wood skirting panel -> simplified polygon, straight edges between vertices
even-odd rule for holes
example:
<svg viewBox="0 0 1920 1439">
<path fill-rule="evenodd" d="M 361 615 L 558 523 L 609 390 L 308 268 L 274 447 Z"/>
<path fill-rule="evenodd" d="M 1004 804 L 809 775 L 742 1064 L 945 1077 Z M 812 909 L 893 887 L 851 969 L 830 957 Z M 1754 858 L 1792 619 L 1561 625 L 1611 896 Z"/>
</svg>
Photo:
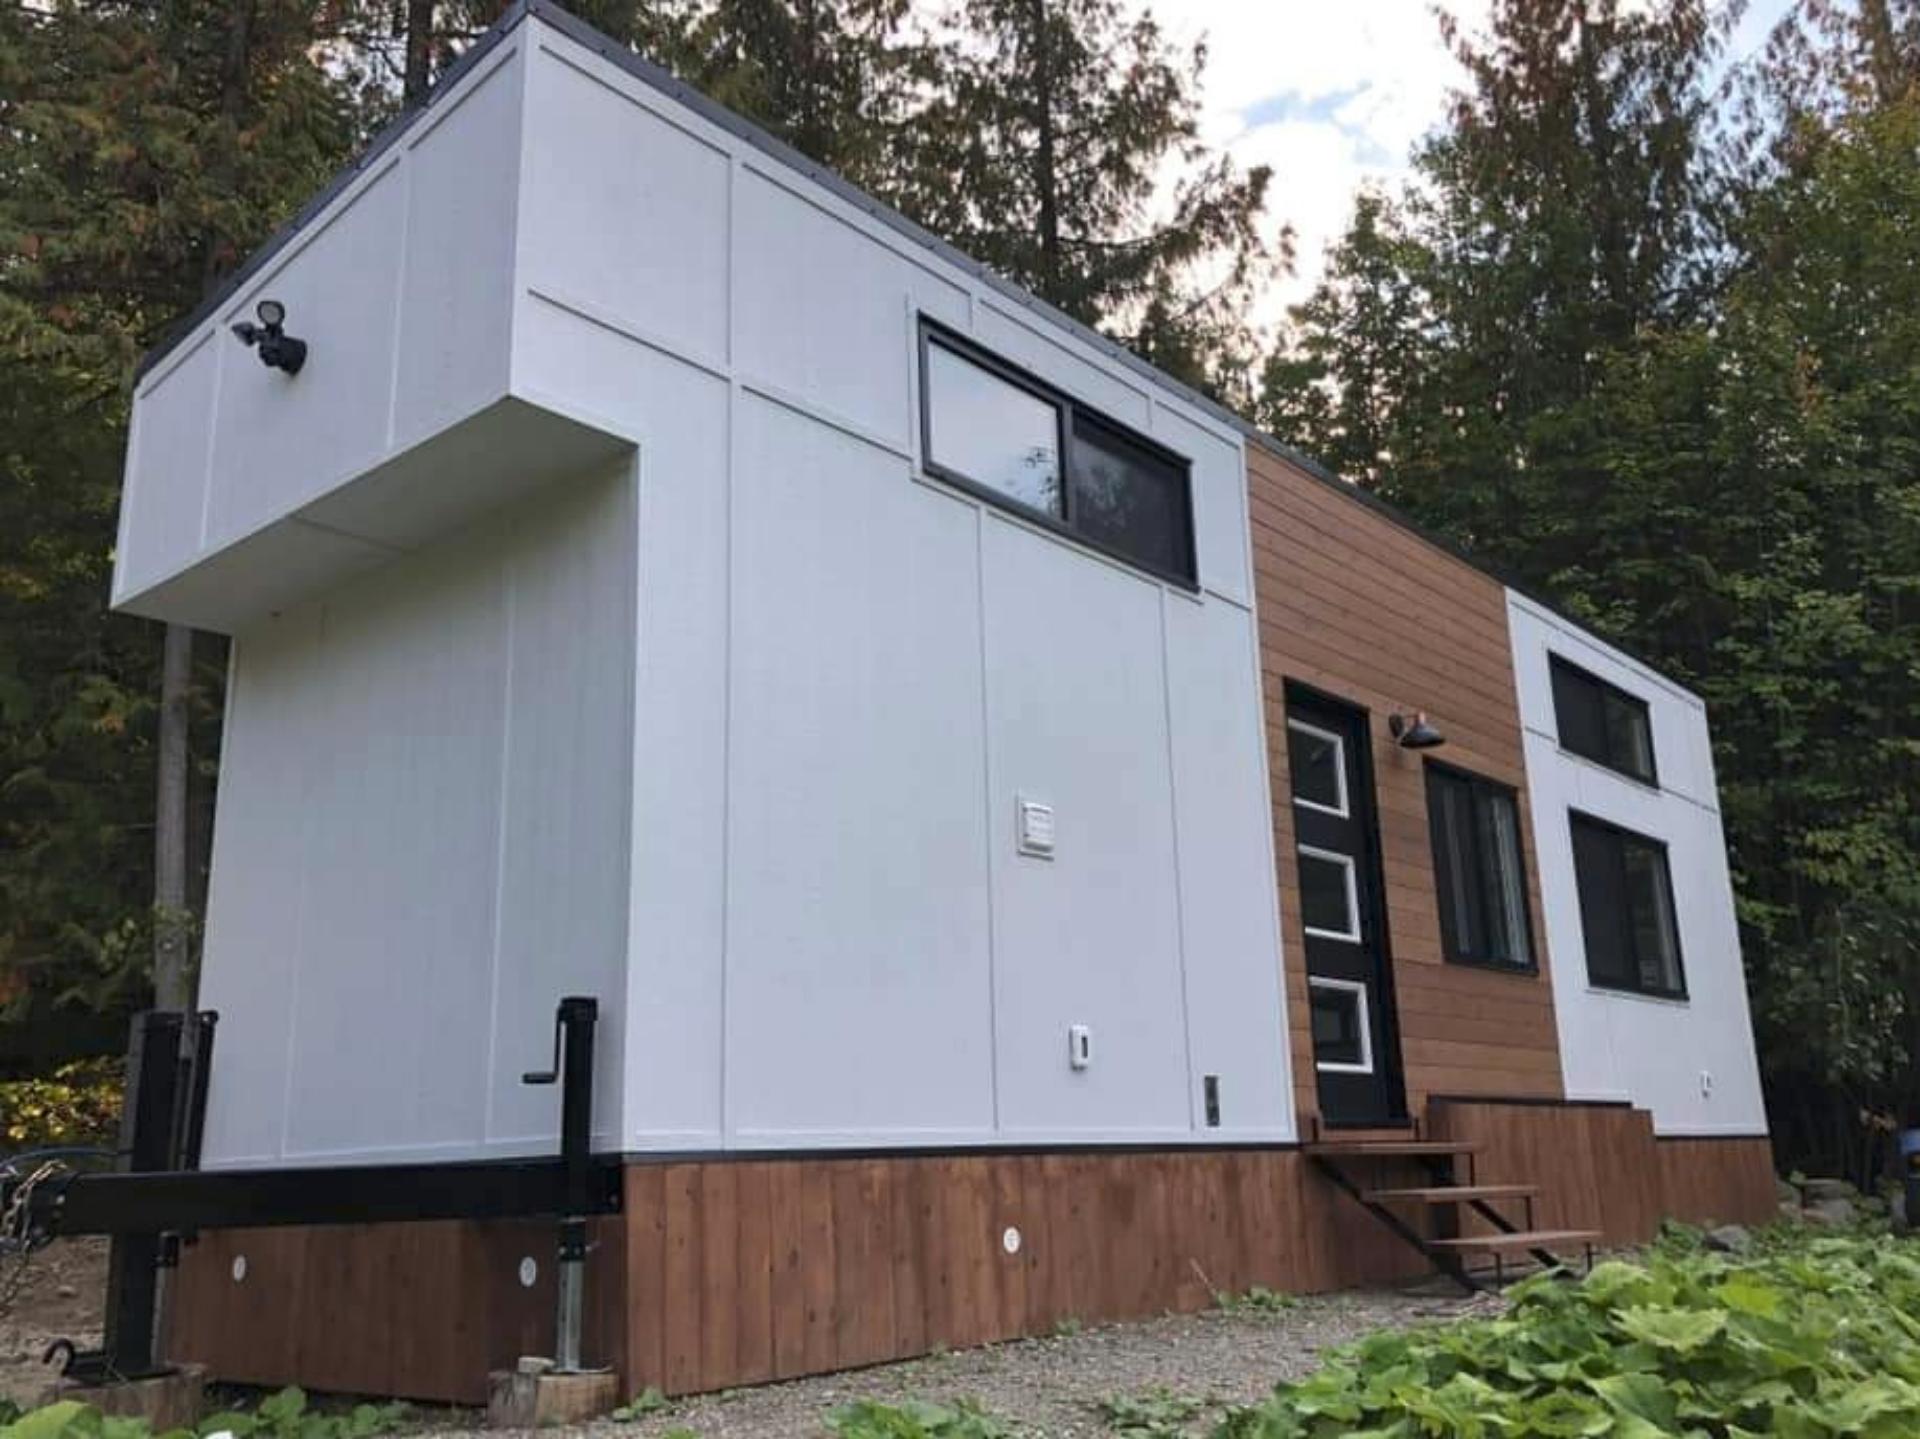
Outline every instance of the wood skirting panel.
<svg viewBox="0 0 1920 1439">
<path fill-rule="evenodd" d="M 1423 1263 L 1293 1149 L 710 1160 L 631 1164 L 625 1174 L 625 1212 L 596 1221 L 588 1270 L 587 1358 L 619 1368 L 625 1393 L 653 1384 L 675 1395 L 832 1371 L 1050 1331 L 1064 1319 L 1089 1323 L 1208 1308 L 1218 1291 L 1321 1291 L 1393 1281 L 1422 1273 Z M 483 1400 L 487 1370 L 552 1349 L 554 1232 L 552 1224 L 435 1222 L 206 1233 L 184 1253 L 171 1294 L 169 1357 L 206 1363 L 220 1380 L 467 1403 Z M 1614 1243 L 1650 1238 L 1663 1212 L 1695 1220 L 1766 1218 L 1773 1204 L 1767 1141 L 1656 1141 L 1644 1113 L 1622 1108 L 1436 1101 L 1434 1133 L 1479 1141 L 1479 1177 L 1542 1183 L 1544 1224 L 1601 1228 Z M 1380 1165 L 1370 1183 L 1424 1183 L 1424 1171 Z M 517 1273 L 524 1256 L 536 1259 L 537 1282 L 524 1288 Z"/>
<path fill-rule="evenodd" d="M 1524 758 L 1504 591 L 1500 583 L 1263 449 L 1248 448 L 1248 485 L 1288 1000 L 1299 1114 L 1304 1128 L 1318 1109 L 1304 969 L 1285 725 L 1285 686 L 1297 681 L 1369 710 L 1389 939 L 1409 1110 L 1420 1115 L 1429 1093 L 1559 1097 L 1564 1091 L 1526 795 Z M 1444 963 L 1421 758 L 1394 745 L 1385 727 L 1390 712 L 1424 709 L 1448 740 L 1439 758 L 1517 789 L 1538 974 L 1503 973 Z"/>
<path fill-rule="evenodd" d="M 486 1374 L 526 1354 L 550 1354 L 553 1344 L 555 1225 L 538 1222 L 433 1221 L 203 1232 L 184 1252 L 168 1292 L 168 1353 L 200 1360 L 222 1381 L 479 1404 L 486 1400 Z M 620 1279 L 626 1224 L 616 1217 L 593 1221 L 587 1290 L 586 1353 L 612 1356 L 624 1346 L 625 1294 Z M 535 1259 L 536 1281 L 530 1289 L 520 1282 L 521 1260 Z M 243 1259 L 245 1276 L 236 1280 L 236 1261 Z"/>
<path fill-rule="evenodd" d="M 1771 1144 L 1768 1138 L 1661 1138 L 1658 1149 L 1665 1214 L 1695 1224 L 1726 1222 L 1760 1225 L 1777 1219 L 1779 1200 Z"/>
</svg>

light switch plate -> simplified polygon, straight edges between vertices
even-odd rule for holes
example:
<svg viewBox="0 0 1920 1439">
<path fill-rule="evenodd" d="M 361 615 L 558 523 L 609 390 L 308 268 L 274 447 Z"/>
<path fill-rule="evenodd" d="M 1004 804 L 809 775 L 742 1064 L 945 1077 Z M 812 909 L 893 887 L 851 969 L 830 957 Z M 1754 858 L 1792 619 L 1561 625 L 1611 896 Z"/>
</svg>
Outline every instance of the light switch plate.
<svg viewBox="0 0 1920 1439">
<path fill-rule="evenodd" d="M 1084 1024 L 1074 1024 L 1069 1026 L 1069 1060 L 1070 1068 L 1077 1071 L 1089 1068 L 1092 1061 L 1090 1027 Z"/>
<path fill-rule="evenodd" d="M 1017 799 L 1017 843 L 1020 854 L 1038 858 L 1052 859 L 1055 855 L 1056 839 L 1055 816 L 1053 808 L 1045 803 L 1022 796 Z"/>
</svg>

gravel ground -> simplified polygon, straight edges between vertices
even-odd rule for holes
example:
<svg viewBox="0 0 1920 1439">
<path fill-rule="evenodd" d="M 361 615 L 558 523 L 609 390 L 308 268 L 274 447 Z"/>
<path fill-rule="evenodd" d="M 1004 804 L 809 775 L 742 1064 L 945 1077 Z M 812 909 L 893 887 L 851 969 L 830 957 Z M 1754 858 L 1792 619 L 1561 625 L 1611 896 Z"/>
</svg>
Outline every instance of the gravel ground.
<svg viewBox="0 0 1920 1439">
<path fill-rule="evenodd" d="M 40 1362 L 45 1348 L 54 1338 L 71 1337 L 84 1347 L 100 1343 L 101 1307 L 108 1247 L 104 1238 L 58 1241 L 33 1255 L 22 1275 L 14 1258 L 0 1259 L 0 1394 L 23 1404 L 36 1403 L 55 1374 Z"/>
<path fill-rule="evenodd" d="M 676 1428 L 691 1429 L 703 1439 L 799 1439 L 825 1434 L 824 1421 L 833 1410 L 862 1397 L 894 1402 L 909 1398 L 945 1401 L 968 1397 L 1035 1437 L 1074 1439 L 1113 1435 L 1096 1410 L 1097 1401 L 1115 1396 L 1140 1396 L 1159 1388 L 1211 1402 L 1208 1418 L 1222 1405 L 1260 1399 L 1279 1379 L 1302 1376 L 1316 1366 L 1320 1352 L 1376 1330 L 1452 1318 L 1500 1304 L 1497 1299 L 1466 1300 L 1446 1293 L 1367 1291 L 1304 1299 L 1280 1312 L 1214 1312 L 1106 1326 L 1059 1337 L 1020 1341 L 878 1367 L 678 1401 L 636 1423 L 597 1423 L 568 1432 L 597 1439 L 655 1439 Z M 442 1429 L 444 1436 L 486 1432 Z M 1193 1427 L 1204 1433 L 1204 1416 Z"/>
<path fill-rule="evenodd" d="M 1352 1292 L 1305 1298 L 1274 1312 L 1250 1309 L 1166 1317 L 946 1354 L 895 1364 L 682 1400 L 631 1424 L 607 1421 L 565 1432 L 586 1439 L 657 1439 L 674 1428 L 691 1429 L 703 1439 L 808 1439 L 825 1433 L 824 1421 L 834 1410 L 861 1397 L 887 1401 L 972 1399 L 1039 1439 L 1083 1439 L 1113 1435 L 1095 1408 L 1103 1398 L 1142 1396 L 1160 1388 L 1213 1405 L 1193 1426 L 1198 1433 L 1220 1406 L 1259 1399 L 1276 1381 L 1309 1373 L 1323 1351 L 1377 1330 L 1454 1318 L 1500 1305 L 1498 1298 L 1462 1299 L 1452 1287 L 1438 1282 L 1417 1290 Z M 0 1393 L 31 1404 L 49 1378 L 38 1359 L 48 1340 L 62 1334 L 96 1343 L 107 1245 L 102 1240 L 59 1242 L 34 1257 L 23 1288 L 0 1317 Z M 472 1411 L 422 1409 L 408 1436 L 498 1436 Z"/>
</svg>

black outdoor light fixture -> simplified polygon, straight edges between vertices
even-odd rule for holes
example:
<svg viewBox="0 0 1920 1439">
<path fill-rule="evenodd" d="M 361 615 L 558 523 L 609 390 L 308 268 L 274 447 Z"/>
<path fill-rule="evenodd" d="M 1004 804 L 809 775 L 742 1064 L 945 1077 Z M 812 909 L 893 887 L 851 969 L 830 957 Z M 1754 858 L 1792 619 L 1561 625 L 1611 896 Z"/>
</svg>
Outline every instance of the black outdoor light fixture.
<svg viewBox="0 0 1920 1439">
<path fill-rule="evenodd" d="M 284 334 L 285 306 L 280 302 L 264 298 L 256 305 L 257 324 L 251 321 L 239 321 L 232 326 L 232 331 L 245 345 L 257 349 L 262 363 L 295 376 L 303 366 L 307 352 L 307 342 Z"/>
<path fill-rule="evenodd" d="M 1417 711 L 1411 717 L 1395 712 L 1388 717 L 1388 729 L 1400 747 L 1410 749 L 1428 749 L 1440 746 L 1446 742 L 1445 736 L 1430 723 L 1425 712 Z"/>
</svg>

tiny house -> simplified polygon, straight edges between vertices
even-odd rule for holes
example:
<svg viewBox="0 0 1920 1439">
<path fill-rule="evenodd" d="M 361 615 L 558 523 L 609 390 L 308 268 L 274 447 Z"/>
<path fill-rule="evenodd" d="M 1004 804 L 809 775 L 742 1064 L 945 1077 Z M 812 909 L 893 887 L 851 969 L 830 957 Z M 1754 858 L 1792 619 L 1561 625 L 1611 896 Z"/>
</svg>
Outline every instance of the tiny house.
<svg viewBox="0 0 1920 1439">
<path fill-rule="evenodd" d="M 594 995 L 602 1014 L 592 1146 L 623 1164 L 620 1212 L 595 1221 L 587 1341 L 632 1390 L 718 1388 L 1211 1301 L 1214 1290 L 1331 1288 L 1422 1272 L 1436 1254 L 1645 1238 L 1661 1218 L 1764 1218 L 1774 1190 L 1704 708 L 1697 696 L 1427 537 L 1300 455 L 1038 302 L 548 4 L 516 4 L 449 76 L 144 366 L 137 384 L 113 603 L 233 637 L 201 997 L 221 1015 L 202 1158 L 209 1169 L 466 1163 L 553 1152 L 553 1102 L 520 1078 L 547 1057 L 558 996 Z M 232 1379 L 472 1400 L 490 1368 L 541 1345 L 551 1298 L 541 1239 L 523 1223 L 455 1222 L 204 1232 L 174 1284 L 171 1349 Z M 305 347 L 296 364 L 232 327 L 271 320 Z"/>
</svg>

